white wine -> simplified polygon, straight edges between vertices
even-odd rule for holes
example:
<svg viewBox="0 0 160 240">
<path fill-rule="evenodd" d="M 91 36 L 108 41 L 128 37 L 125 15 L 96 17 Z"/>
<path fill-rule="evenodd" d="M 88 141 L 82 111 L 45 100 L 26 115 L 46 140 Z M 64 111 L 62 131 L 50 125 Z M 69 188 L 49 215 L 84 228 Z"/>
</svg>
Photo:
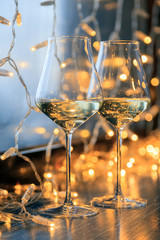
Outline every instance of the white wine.
<svg viewBox="0 0 160 240">
<path fill-rule="evenodd" d="M 137 115 L 146 110 L 150 102 L 150 99 L 148 98 L 123 98 L 105 98 L 102 105 L 99 110 L 98 112 L 104 117 L 105 117 L 107 121 L 111 123 L 115 128 L 119 128 L 121 129 L 127 124 L 133 120 Z"/>
<path fill-rule="evenodd" d="M 97 101 L 98 100 L 72 101 L 59 101 L 42 99 L 38 100 L 36 104 L 37 104 L 38 108 L 51 119 L 54 121 L 67 132 L 72 132 L 94 114 L 97 112 L 100 106 L 101 102 Z"/>
</svg>

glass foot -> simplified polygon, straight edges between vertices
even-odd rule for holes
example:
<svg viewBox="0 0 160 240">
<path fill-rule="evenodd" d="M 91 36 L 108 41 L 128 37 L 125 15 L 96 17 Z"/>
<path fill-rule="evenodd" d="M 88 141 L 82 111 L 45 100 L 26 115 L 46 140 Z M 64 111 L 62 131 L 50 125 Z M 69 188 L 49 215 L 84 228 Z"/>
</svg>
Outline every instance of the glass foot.
<svg viewBox="0 0 160 240">
<path fill-rule="evenodd" d="M 93 198 L 91 202 L 92 206 L 99 207 L 115 209 L 121 208 L 122 209 L 131 209 L 138 208 L 146 206 L 147 202 L 146 200 L 140 198 L 136 199 L 133 199 L 121 196 L 116 196 L 112 197 L 102 196 L 104 197 L 99 197 Z"/>
<path fill-rule="evenodd" d="M 44 216 L 45 217 L 49 217 L 49 218 L 53 217 L 60 218 L 84 218 L 93 216 L 98 214 L 98 209 L 95 208 L 87 205 L 80 206 L 68 205 L 63 205 L 63 206 L 56 208 L 52 208 L 50 205 L 48 208 L 42 209 L 40 210 L 40 214 Z"/>
</svg>

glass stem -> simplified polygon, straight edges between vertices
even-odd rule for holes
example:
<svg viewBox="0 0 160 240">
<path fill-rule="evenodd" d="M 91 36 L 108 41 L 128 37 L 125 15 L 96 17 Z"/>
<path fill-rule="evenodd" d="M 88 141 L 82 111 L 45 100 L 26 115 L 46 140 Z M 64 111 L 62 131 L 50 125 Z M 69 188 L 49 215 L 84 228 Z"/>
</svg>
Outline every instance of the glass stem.
<svg viewBox="0 0 160 240">
<path fill-rule="evenodd" d="M 71 146 L 72 134 L 67 132 L 66 135 L 66 195 L 65 199 L 64 204 L 70 205 L 74 204 L 72 203 L 71 194 L 71 176 L 70 178 L 71 172 Z"/>
<path fill-rule="evenodd" d="M 121 150 L 122 144 L 121 131 L 122 131 L 121 129 L 117 129 L 116 131 L 117 135 L 117 182 L 116 191 L 115 198 L 116 196 L 120 196 L 124 197 L 123 196 L 121 188 Z"/>
</svg>

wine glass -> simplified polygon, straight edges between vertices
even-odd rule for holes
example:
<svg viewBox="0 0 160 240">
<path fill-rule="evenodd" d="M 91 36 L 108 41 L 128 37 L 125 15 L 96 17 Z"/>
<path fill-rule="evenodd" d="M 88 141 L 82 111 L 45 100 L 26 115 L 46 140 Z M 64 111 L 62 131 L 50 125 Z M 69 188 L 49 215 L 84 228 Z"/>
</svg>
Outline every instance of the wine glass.
<svg viewBox="0 0 160 240">
<path fill-rule="evenodd" d="M 122 142 L 121 133 L 125 126 L 129 123 L 138 115 L 142 112 L 146 110 L 150 102 L 150 95 L 148 86 L 146 80 L 145 75 L 142 64 L 139 49 L 139 43 L 136 41 L 118 40 L 113 41 L 105 41 L 100 43 L 100 50 L 98 55 L 97 64 L 97 71 L 99 75 L 103 92 L 103 103 L 98 112 L 116 129 L 117 137 L 117 178 L 116 191 L 114 197 L 110 197 L 106 196 L 102 197 L 95 197 L 91 202 L 93 206 L 103 207 L 110 208 L 135 208 L 142 207 L 146 205 L 146 201 L 142 199 L 133 199 L 124 197 L 121 189 L 121 150 Z"/>
<path fill-rule="evenodd" d="M 52 214 L 57 217 L 68 217 L 72 218 L 90 216 L 97 214 L 97 209 L 87 206 L 74 206 L 71 197 L 71 180 L 70 176 L 71 160 L 71 144 L 72 134 L 76 128 L 77 128 L 97 112 L 102 102 L 102 93 L 99 78 L 93 61 L 90 38 L 79 36 L 61 36 L 59 37 L 49 37 L 48 42 L 48 47 L 36 95 L 36 104 L 39 109 L 64 130 L 66 138 L 66 195 L 64 203 L 56 213 L 54 209 L 49 209 L 45 211 Z"/>
</svg>

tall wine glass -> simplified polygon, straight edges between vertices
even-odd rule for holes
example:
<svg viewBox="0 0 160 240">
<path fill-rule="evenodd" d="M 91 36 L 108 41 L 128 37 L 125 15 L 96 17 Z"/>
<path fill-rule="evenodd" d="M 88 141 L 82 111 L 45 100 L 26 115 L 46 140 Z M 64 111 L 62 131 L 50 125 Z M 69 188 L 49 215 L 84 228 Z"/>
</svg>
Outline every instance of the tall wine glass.
<svg viewBox="0 0 160 240">
<path fill-rule="evenodd" d="M 69 217 L 73 218 L 87 216 L 91 216 L 97 213 L 97 210 L 92 207 L 74 206 L 71 197 L 71 181 L 70 177 L 71 157 L 71 142 L 72 134 L 76 128 L 77 128 L 97 112 L 102 102 L 102 93 L 99 80 L 93 60 L 90 40 L 86 37 L 77 36 L 73 37 L 69 36 L 62 36 L 60 37 L 50 37 L 48 40 L 48 47 L 44 64 L 36 95 L 36 104 L 40 110 L 64 130 L 66 138 L 66 195 L 64 203 L 62 207 L 60 207 L 59 212 L 54 215 L 60 217 Z M 56 211 L 48 210 L 47 211 L 52 214 Z"/>
<path fill-rule="evenodd" d="M 110 123 L 116 129 L 117 137 L 117 182 L 115 195 L 111 198 L 107 196 L 92 199 L 92 205 L 101 207 L 112 208 L 136 208 L 141 207 L 146 205 L 146 201 L 142 199 L 133 199 L 124 197 L 121 188 L 121 150 L 122 142 L 121 133 L 124 127 L 129 123 L 138 115 L 142 112 L 146 110 L 150 102 L 150 95 L 143 68 L 139 51 L 139 43 L 136 41 L 115 40 L 117 41 L 105 41 L 100 43 L 100 49 L 97 61 L 97 72 L 99 73 L 103 94 L 104 100 L 102 105 L 99 110 L 99 113 Z"/>
</svg>

